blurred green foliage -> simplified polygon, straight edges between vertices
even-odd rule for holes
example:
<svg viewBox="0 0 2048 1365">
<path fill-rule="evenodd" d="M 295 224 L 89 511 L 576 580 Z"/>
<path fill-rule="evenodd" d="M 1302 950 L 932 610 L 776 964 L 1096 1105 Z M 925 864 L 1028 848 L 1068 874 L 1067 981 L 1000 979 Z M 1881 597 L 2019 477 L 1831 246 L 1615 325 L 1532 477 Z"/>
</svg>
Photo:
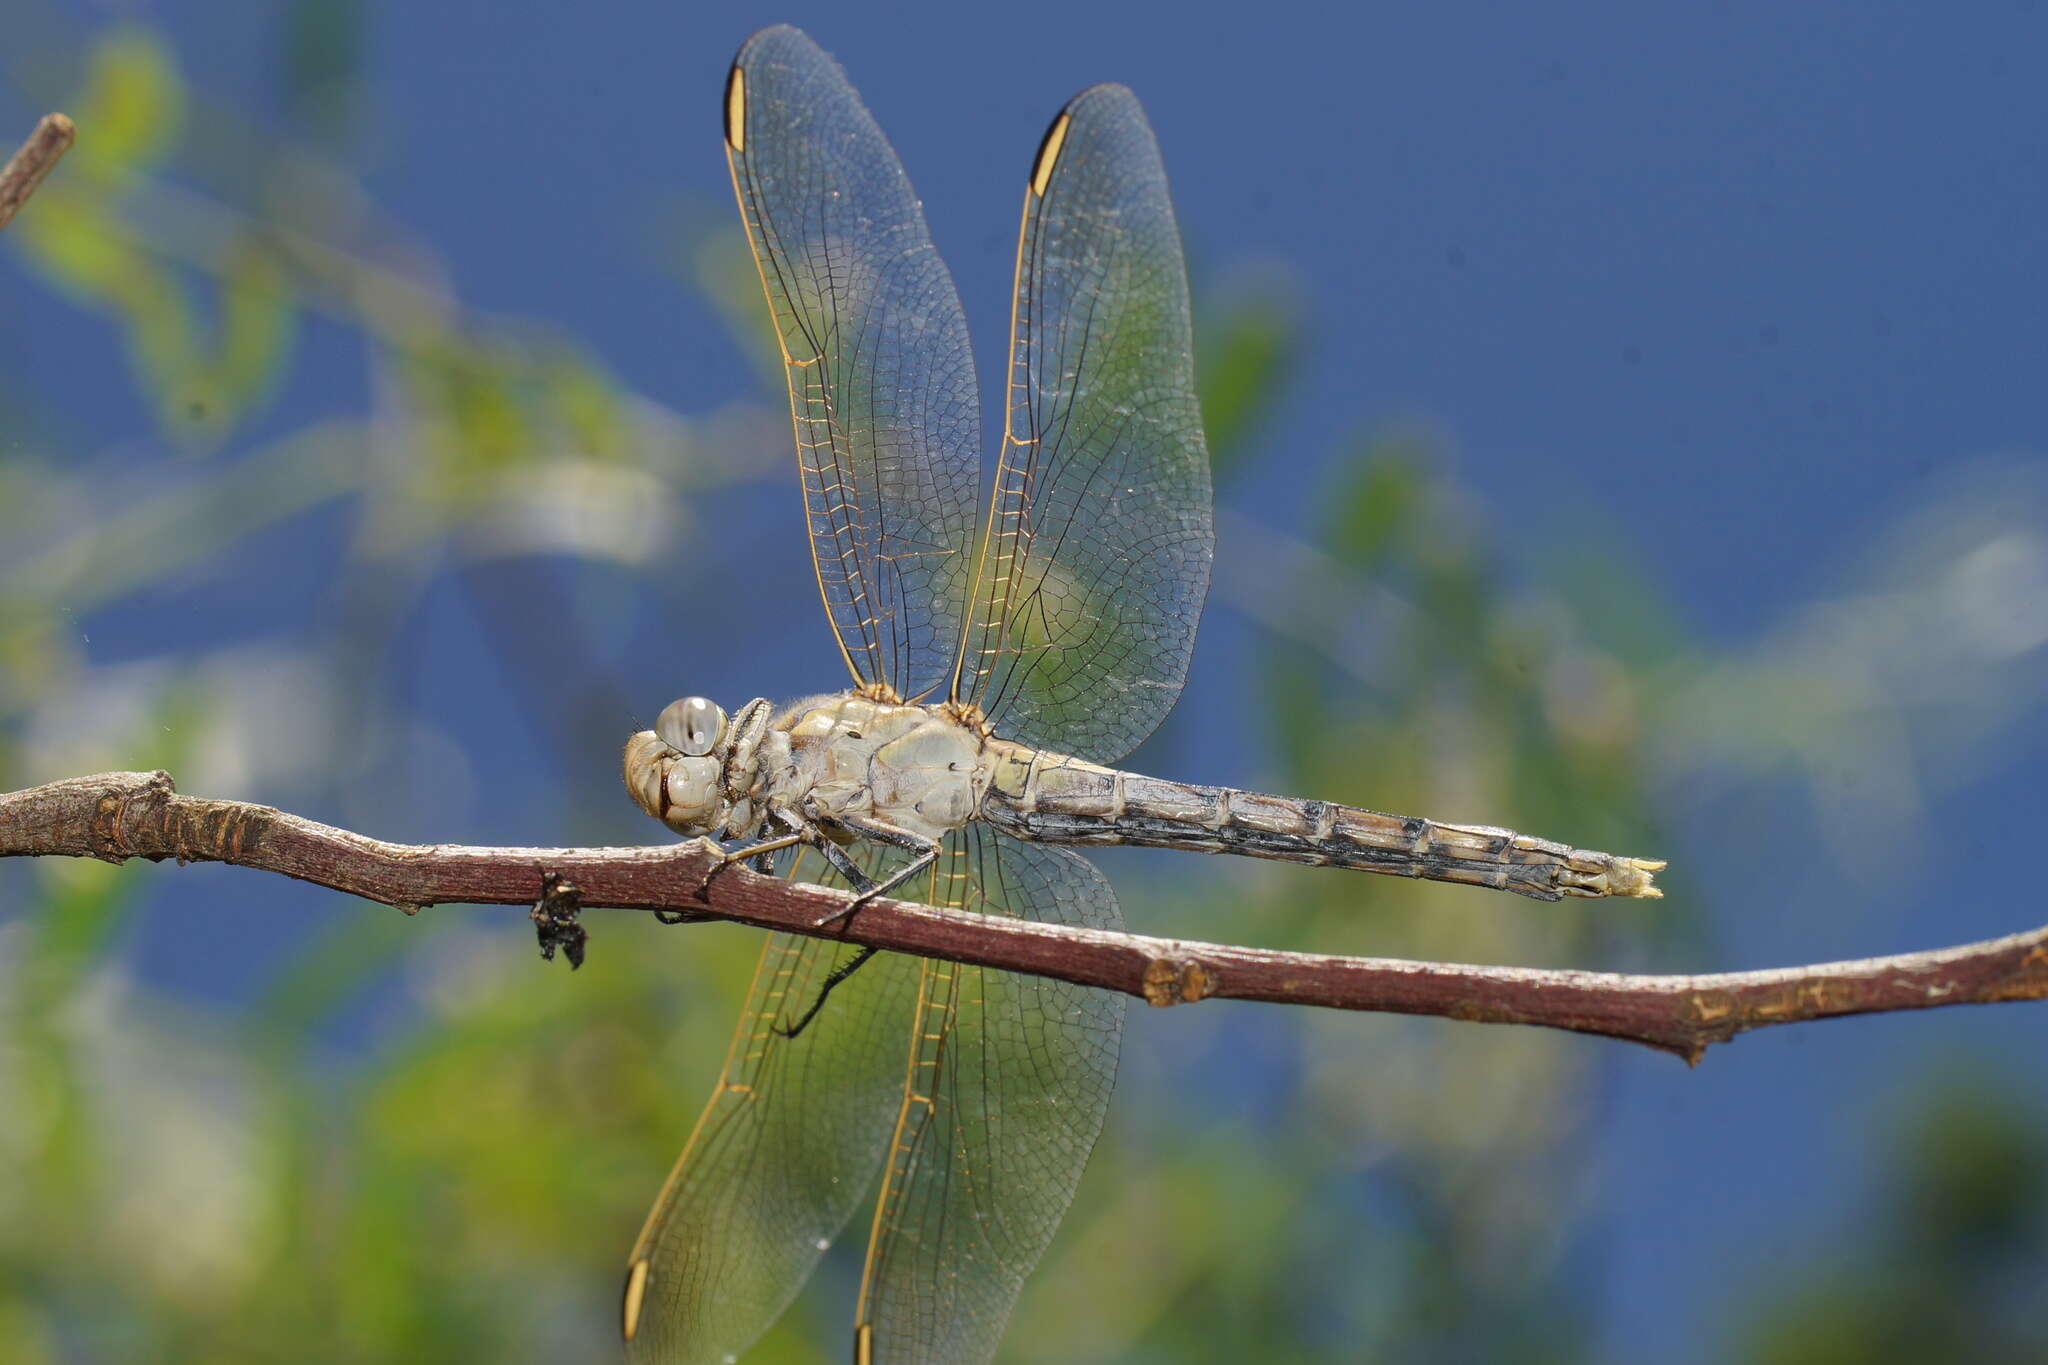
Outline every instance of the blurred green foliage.
<svg viewBox="0 0 2048 1365">
<path fill-rule="evenodd" d="M 1875 1361 L 1942 1361 L 1962 1365 L 1993 1365 L 2044 1358 L 2041 1287 L 2048 1282 L 2048 1132 L 2027 1106 L 2011 1100 L 2001 1079 L 1962 1059 L 1906 1113 L 1891 1157 L 1860 1215 L 1857 1241 L 1836 1263 L 1816 1268 L 1809 1280 L 1768 1292 L 1762 1309 L 1741 1332 L 1740 1357 L 1764 1365 L 1845 1365 Z"/>
<path fill-rule="evenodd" d="M 26 270 L 118 328 L 164 435 L 204 466 L 175 480 L 138 479 L 48 440 L 0 456 L 0 786 L 13 776 L 166 763 L 197 790 L 389 771 L 413 738 L 395 700 L 361 681 L 438 564 L 554 550 L 643 572 L 674 552 L 692 500 L 731 481 L 788 476 L 747 453 L 776 416 L 670 414 L 625 389 L 581 345 L 528 323 L 476 315 L 436 283 L 429 252 L 368 250 L 406 234 L 378 221 L 338 156 L 361 113 L 357 7 L 298 0 L 285 27 L 284 81 L 306 145 L 264 142 L 186 85 L 166 44 L 140 23 L 101 34 L 67 103 L 91 134 L 0 244 Z M 541 969 L 523 932 L 460 910 L 352 913 L 298 951 L 246 1007 L 171 999 L 125 971 L 123 930 L 167 871 L 43 862 L 5 884 L 27 910 L 0 914 L 0 1235 L 0 1365 L 93 1360 L 609 1360 L 619 1272 L 636 1227 L 716 1068 L 756 949 L 753 934 L 724 926 L 677 932 L 614 916 L 581 974 Z M 1591 1051 L 1561 1036 L 1224 1006 L 1176 1016 L 1162 1053 L 1139 1052 L 1064 1236 L 1027 1290 L 1007 1348 L 1016 1360 L 1587 1360 L 1585 1291 L 1568 1271 L 1590 1181 Z M 1218 577 L 1217 602 L 1256 623 L 1274 756 L 1264 785 L 1405 811 L 1492 812 L 1602 848 L 1658 851 L 1644 757 L 1688 778 L 1780 765 L 1815 767 L 1844 680 L 1883 681 L 1893 707 L 1918 705 L 1896 642 L 1969 604 L 1968 555 L 2035 513 L 2039 482 L 2008 470 L 1955 492 L 1956 546 L 1911 527 L 1918 588 L 1881 580 L 1819 626 L 1797 623 L 1742 657 L 1708 658 L 1622 567 L 1621 547 L 1586 536 L 1541 588 L 1520 587 L 1494 560 L 1436 441 L 1404 433 L 1362 442 L 1337 463 L 1311 543 L 1232 521 L 1225 535 L 1261 571 Z M 2011 1284 L 2041 1267 L 2044 1135 L 1986 1079 L 1929 1093 L 1861 1248 L 1745 1314 L 1744 1359 L 2010 1361 L 2048 1349 L 2037 1312 L 2010 1312 Z M 1123 883 L 1132 922 L 1198 937 L 1424 958 L 1572 965 L 1660 955 L 1658 936 L 1697 932 L 1676 913 L 1616 930 L 1608 912 L 1574 905 L 1477 913 L 1456 889 L 1250 867 Z M 361 506 L 345 572 L 307 640 L 96 671 L 72 642 L 71 614 L 123 600 L 326 502 Z M 1289 290 L 1269 277 L 1203 309 L 1204 406 L 1226 492 L 1304 340 Z M 372 351 L 380 407 L 245 450 L 234 441 L 292 364 L 294 334 L 312 312 L 351 328 Z M 811 1361 L 839 1356 L 850 1267 L 838 1260 L 750 1360 Z M 1166 1067 L 1229 1054 L 1260 1099 L 1225 1119 L 1177 1094 Z M 759 346 L 758 308 L 726 232 L 700 246 L 698 278 L 726 295 L 741 344 Z M 599 684 L 568 720 L 535 714 L 564 751 L 612 745 L 623 706 Z M 207 139 L 238 139 L 262 153 L 242 200 L 192 190 Z M 2027 691 L 1996 644 L 1982 646 L 1980 743 Z M 338 1053 L 325 1039 L 367 996 L 384 1000 L 375 1045 Z M 546 671 L 518 645 L 520 599 L 493 640 L 513 678 Z M 1947 781 L 1940 766 L 1898 755 L 1916 783 Z M 1732 696 L 1799 719 L 1772 730 Z"/>
<path fill-rule="evenodd" d="M 168 49 L 145 28 L 111 30 L 90 55 L 85 86 L 72 103 L 77 119 L 92 131 L 17 230 L 18 241 L 52 282 L 68 290 L 81 304 L 112 314 L 127 337 L 133 366 L 167 426 L 191 441 L 215 440 L 260 401 L 289 359 L 296 310 L 285 272 L 253 223 L 212 243 L 211 288 L 201 291 L 163 260 L 131 214 L 130 197 L 140 179 L 154 173 L 176 152 L 185 122 L 187 93 Z"/>
</svg>

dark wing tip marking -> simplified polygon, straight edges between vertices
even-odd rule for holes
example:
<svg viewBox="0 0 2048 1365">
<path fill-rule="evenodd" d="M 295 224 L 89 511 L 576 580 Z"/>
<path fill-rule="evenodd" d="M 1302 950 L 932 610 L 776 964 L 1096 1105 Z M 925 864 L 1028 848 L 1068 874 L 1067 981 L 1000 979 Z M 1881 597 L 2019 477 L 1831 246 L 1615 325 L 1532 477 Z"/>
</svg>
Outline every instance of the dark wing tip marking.
<svg viewBox="0 0 2048 1365">
<path fill-rule="evenodd" d="M 744 139 L 746 104 L 744 69 L 740 60 L 736 60 L 730 70 L 726 87 L 724 106 L 724 125 L 725 139 L 731 151 L 740 152 L 744 150 Z"/>
<path fill-rule="evenodd" d="M 822 51 L 801 29 L 783 23 L 754 31 L 742 44 L 729 71 L 724 100 L 724 128 L 727 144 L 734 153 L 744 151 L 747 104 L 745 69 L 759 58 L 771 60 L 780 52 L 785 55 L 790 48 L 823 56 Z"/>
<path fill-rule="evenodd" d="M 635 1338 L 643 1306 L 650 1264 L 647 1259 L 641 1258 L 634 1261 L 630 1269 L 624 1286 L 622 1302 L 622 1339 L 630 1344 Z"/>
<path fill-rule="evenodd" d="M 1127 87 L 1119 83 L 1102 83 L 1085 88 L 1069 100 L 1052 122 L 1040 142 L 1028 183 L 1033 193 L 1042 197 L 1056 167 L 1072 122 L 1085 104 L 1104 99 L 1119 99 L 1136 105 L 1136 97 Z"/>
<path fill-rule="evenodd" d="M 1043 197 L 1064 144 L 1071 121 L 1071 113 L 1064 109 L 1054 120 L 1042 138 L 1034 161 L 1029 183 L 1033 194 Z"/>
</svg>

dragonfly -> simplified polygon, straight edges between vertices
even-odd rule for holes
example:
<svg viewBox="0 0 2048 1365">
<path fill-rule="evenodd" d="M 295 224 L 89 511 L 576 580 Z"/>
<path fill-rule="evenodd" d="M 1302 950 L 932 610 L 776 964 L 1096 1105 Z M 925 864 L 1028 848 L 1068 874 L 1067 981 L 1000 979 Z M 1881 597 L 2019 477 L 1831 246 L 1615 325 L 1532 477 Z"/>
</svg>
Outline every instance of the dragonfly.
<svg viewBox="0 0 2048 1365">
<path fill-rule="evenodd" d="M 1507 831 L 1146 777 L 1111 767 L 1157 728 L 1181 692 L 1210 575 L 1214 519 L 1181 243 L 1158 146 L 1136 96 L 1118 84 L 1087 88 L 1060 110 L 1029 165 L 1017 251 L 1003 430 L 983 514 L 980 402 L 964 314 L 903 165 L 838 64 L 798 29 L 776 26 L 742 45 L 724 91 L 724 143 L 737 201 L 781 349 L 815 578 L 851 687 L 782 704 L 758 697 L 730 714 L 703 696 L 677 699 L 625 746 L 624 783 L 640 807 L 679 834 L 718 838 L 727 858 L 852 890 L 847 911 L 884 892 L 962 910 L 1110 931 L 1123 924 L 1111 885 L 1073 846 L 1151 845 L 1458 882 L 1536 897 L 1655 896 L 1658 862 L 1584 850 Z M 717 1085 L 631 1252 L 622 1312 L 629 1360 L 667 1364 L 735 1361 L 780 1315 L 864 1204 L 867 1242 L 852 1330 L 855 1361 L 962 1363 L 992 1356 L 1023 1285 L 1062 1221 L 1110 1104 L 1123 1024 L 1123 997 L 1059 981 L 865 949 L 822 936 L 770 935 Z"/>
</svg>

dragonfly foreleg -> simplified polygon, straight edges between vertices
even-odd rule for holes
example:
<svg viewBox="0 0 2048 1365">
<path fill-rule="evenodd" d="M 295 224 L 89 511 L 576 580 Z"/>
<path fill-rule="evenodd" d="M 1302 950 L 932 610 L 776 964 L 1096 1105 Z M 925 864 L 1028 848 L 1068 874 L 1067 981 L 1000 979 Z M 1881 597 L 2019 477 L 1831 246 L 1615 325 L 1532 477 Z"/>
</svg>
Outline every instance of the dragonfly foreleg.
<svg viewBox="0 0 2048 1365">
<path fill-rule="evenodd" d="M 694 899 L 703 900 L 717 874 L 735 863 L 747 862 L 756 872 L 773 874 L 772 853 L 798 844 L 816 842 L 818 837 L 815 830 L 804 822 L 771 810 L 769 819 L 784 828 L 785 833 L 719 846 L 718 857 L 708 869 L 697 889 Z M 672 918 L 664 912 L 656 911 L 657 917 L 664 923 L 681 923 L 702 917 L 685 912 Z"/>
<path fill-rule="evenodd" d="M 721 847 L 719 861 L 721 867 L 732 863 L 752 861 L 757 871 L 773 866 L 762 862 L 775 852 L 811 840 L 803 830 L 794 830 L 786 834 L 761 838 L 730 846 Z"/>
</svg>

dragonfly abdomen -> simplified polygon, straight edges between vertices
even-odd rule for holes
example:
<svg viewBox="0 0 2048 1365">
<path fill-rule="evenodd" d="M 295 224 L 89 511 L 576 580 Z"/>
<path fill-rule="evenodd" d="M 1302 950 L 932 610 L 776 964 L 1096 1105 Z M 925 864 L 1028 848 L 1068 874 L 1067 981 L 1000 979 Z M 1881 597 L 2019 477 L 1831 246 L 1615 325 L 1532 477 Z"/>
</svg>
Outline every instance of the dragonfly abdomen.
<svg viewBox="0 0 2048 1365">
<path fill-rule="evenodd" d="M 1081 845 L 1127 844 L 1239 855 L 1483 886 L 1551 902 L 1567 896 L 1660 896 L 1651 877 L 1664 863 L 1580 849 L 1495 827 L 1462 825 L 1341 805 L 1147 777 L 1009 744 L 994 759 L 982 817 L 1013 835 L 1042 842 Z"/>
</svg>

